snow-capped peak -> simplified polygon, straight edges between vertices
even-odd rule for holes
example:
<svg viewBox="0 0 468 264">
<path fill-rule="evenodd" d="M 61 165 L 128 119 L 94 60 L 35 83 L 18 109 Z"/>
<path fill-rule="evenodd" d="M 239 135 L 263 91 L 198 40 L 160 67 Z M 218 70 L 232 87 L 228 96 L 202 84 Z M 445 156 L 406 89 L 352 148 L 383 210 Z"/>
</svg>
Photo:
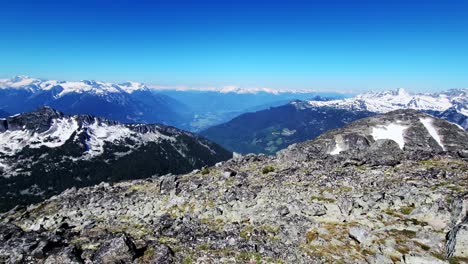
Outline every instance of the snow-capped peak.
<svg viewBox="0 0 468 264">
<path fill-rule="evenodd" d="M 309 101 L 309 104 L 315 106 L 327 106 L 339 108 L 365 110 L 378 113 L 384 113 L 399 109 L 412 109 L 421 110 L 444 111 L 453 107 L 462 114 L 466 115 L 468 107 L 467 89 L 453 90 L 439 93 L 429 94 L 412 94 L 401 88 L 393 91 L 372 92 L 361 94 L 354 97 L 340 100 L 324 101 Z"/>
<path fill-rule="evenodd" d="M 142 90 L 146 90 L 148 89 L 145 84 L 139 82 L 135 82 L 129 81 L 127 82 L 126 82 L 118 84 L 119 87 L 128 93 L 131 93 L 135 91 Z"/>
<path fill-rule="evenodd" d="M 27 76 L 21 75 L 8 79 L 0 79 L 0 88 L 24 88 L 30 90 L 31 90 L 31 86 L 37 85 L 37 84 L 41 83 L 41 79 L 32 78 Z"/>
<path fill-rule="evenodd" d="M 32 92 L 41 91 L 45 91 L 53 89 L 59 89 L 60 92 L 56 96 L 57 98 L 69 93 L 83 93 L 88 92 L 96 94 L 122 93 L 132 93 L 138 90 L 147 90 L 148 88 L 144 84 L 137 82 L 125 82 L 120 84 L 116 84 L 108 82 L 96 81 L 92 80 L 72 81 L 43 80 L 25 76 L 19 76 L 9 79 L 0 79 L 0 88 L 6 89 L 11 88 L 28 90 Z"/>
</svg>

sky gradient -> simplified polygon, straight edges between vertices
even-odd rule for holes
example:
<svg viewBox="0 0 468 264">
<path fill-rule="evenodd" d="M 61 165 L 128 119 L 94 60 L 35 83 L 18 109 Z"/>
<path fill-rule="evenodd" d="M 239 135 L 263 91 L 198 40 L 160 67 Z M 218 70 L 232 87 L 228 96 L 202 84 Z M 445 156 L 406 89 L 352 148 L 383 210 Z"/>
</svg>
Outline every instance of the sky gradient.
<svg viewBox="0 0 468 264">
<path fill-rule="evenodd" d="M 169 0 L 165 1 L 29 0 L 0 0 L 0 78 L 22 74 L 50 79 L 69 80 L 93 79 L 117 82 L 131 80 L 170 86 L 235 86 L 350 91 L 378 90 L 404 87 L 413 91 L 431 91 L 468 87 L 468 1 L 440 0 L 388 0 L 266 1 L 241 0 L 231 1 L 189 1 Z"/>
</svg>

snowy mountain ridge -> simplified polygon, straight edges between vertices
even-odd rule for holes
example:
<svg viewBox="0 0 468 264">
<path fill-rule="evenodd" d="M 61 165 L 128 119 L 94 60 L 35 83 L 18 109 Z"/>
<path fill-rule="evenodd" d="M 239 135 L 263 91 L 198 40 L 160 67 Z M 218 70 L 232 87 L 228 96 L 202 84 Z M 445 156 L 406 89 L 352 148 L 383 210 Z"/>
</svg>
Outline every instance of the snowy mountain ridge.
<svg viewBox="0 0 468 264">
<path fill-rule="evenodd" d="M 18 174 L 12 167 L 16 162 L 14 157 L 28 150 L 39 151 L 43 148 L 54 149 L 64 147 L 67 143 L 79 146 L 81 155 L 64 155 L 62 159 L 79 160 L 91 160 L 105 155 L 107 159 L 118 159 L 149 144 L 157 144 L 164 143 L 183 158 L 189 157 L 189 146 L 179 139 L 181 136 L 189 138 L 211 155 L 217 155 L 216 148 L 212 143 L 188 132 L 156 124 L 125 124 L 105 119 L 87 115 L 65 115 L 49 107 L 44 107 L 34 112 L 15 115 L 7 118 L 0 118 L 0 170 L 6 176 L 12 176 Z M 120 146 L 121 150 L 109 150 L 109 146 Z M 44 156 L 48 155 L 46 151 Z"/>
<path fill-rule="evenodd" d="M 68 188 L 89 186 L 103 182 L 114 182 L 129 179 L 146 178 L 160 175 L 185 173 L 229 159 L 233 154 L 216 144 L 194 134 L 168 126 L 156 124 L 126 124 L 90 115 L 67 115 L 48 107 L 43 107 L 32 112 L 24 113 L 0 119 L 0 212 L 20 204 L 25 205 L 43 200 Z"/>
<path fill-rule="evenodd" d="M 468 116 L 468 89 L 454 89 L 438 93 L 430 94 L 424 94 L 420 93 L 416 94 L 412 94 L 401 88 L 393 91 L 372 92 L 361 94 L 351 98 L 327 101 L 309 101 L 308 103 L 313 106 L 326 106 L 344 109 L 357 110 L 365 110 L 377 113 L 386 113 L 394 110 L 403 109 L 412 109 L 426 111 L 437 111 L 442 112 L 454 107 L 458 113 Z"/>
<path fill-rule="evenodd" d="M 31 92 L 49 91 L 53 89 L 57 89 L 57 93 L 53 97 L 59 98 L 69 93 L 83 93 L 87 92 L 99 95 L 102 95 L 116 93 L 126 93 L 130 94 L 138 90 L 149 90 L 147 86 L 142 83 L 136 82 L 126 82 L 117 84 L 106 82 L 90 80 L 74 81 L 43 80 L 26 76 L 18 76 L 8 79 L 0 79 L 0 89 L 6 89 L 10 88 L 19 89 L 25 89 Z"/>
</svg>

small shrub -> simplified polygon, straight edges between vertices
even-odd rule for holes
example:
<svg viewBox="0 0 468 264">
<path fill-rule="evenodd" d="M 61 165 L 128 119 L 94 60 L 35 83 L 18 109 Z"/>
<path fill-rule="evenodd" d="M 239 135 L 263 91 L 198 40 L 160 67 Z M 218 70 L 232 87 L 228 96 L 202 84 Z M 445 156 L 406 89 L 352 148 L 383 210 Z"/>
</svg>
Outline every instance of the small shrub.
<svg viewBox="0 0 468 264">
<path fill-rule="evenodd" d="M 405 206 L 400 208 L 400 212 L 403 214 L 408 215 L 414 210 L 414 207 L 412 206 Z"/>
<path fill-rule="evenodd" d="M 308 231 L 306 234 L 306 239 L 308 243 L 313 241 L 317 239 L 318 237 L 318 233 L 314 231 Z"/>
<path fill-rule="evenodd" d="M 202 175 L 206 175 L 210 173 L 210 170 L 207 168 L 203 168 L 201 172 Z"/>
<path fill-rule="evenodd" d="M 264 174 L 267 174 L 274 171 L 274 168 L 270 165 L 266 166 L 262 169 L 262 173 Z"/>
</svg>

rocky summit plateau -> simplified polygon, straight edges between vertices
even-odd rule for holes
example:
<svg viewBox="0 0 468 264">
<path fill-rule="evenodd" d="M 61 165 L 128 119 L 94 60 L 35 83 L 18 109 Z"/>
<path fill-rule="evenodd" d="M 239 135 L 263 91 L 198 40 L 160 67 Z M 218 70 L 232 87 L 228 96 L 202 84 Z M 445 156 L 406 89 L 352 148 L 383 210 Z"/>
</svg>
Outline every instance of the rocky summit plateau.
<svg viewBox="0 0 468 264">
<path fill-rule="evenodd" d="M 237 157 L 210 167 L 183 175 L 170 175 L 110 184 L 106 183 L 79 189 L 72 188 L 43 202 L 23 208 L 16 208 L 0 215 L 0 262 L 11 263 L 365 263 L 377 264 L 386 263 L 468 263 L 468 133 L 456 125 L 413 110 L 398 110 L 381 115 L 358 120 L 342 128 L 330 131 L 314 140 L 292 145 L 273 156 L 251 154 Z"/>
</svg>

